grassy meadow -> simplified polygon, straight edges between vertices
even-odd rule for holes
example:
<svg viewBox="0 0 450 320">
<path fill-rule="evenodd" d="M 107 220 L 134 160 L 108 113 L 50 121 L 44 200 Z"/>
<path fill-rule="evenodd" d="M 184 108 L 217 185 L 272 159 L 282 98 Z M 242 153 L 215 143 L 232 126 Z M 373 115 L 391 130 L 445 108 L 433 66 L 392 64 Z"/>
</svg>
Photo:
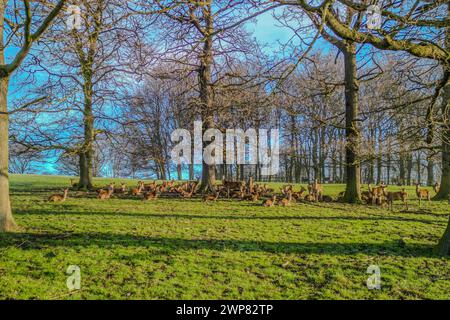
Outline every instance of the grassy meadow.
<svg viewBox="0 0 450 320">
<path fill-rule="evenodd" d="M 289 207 L 263 208 L 261 204 L 235 200 L 220 200 L 215 203 L 204 204 L 198 199 L 172 199 L 162 198 L 155 201 L 143 202 L 137 198 L 119 196 L 105 202 L 72 190 L 65 204 L 46 203 L 47 196 L 69 185 L 69 177 L 12 175 L 11 180 L 12 205 L 15 219 L 20 228 L 16 233 L 0 234 L 0 299 L 450 299 L 450 258 L 435 256 L 433 249 L 446 228 L 450 211 L 448 202 L 418 203 L 413 187 L 408 187 L 410 208 L 406 212 L 401 203 L 397 201 L 393 213 L 387 209 L 373 206 L 332 203 L 297 203 Z M 69 291 L 66 286 L 67 269 L 71 264 L 81 267 L 81 290 Z M 369 290 L 366 285 L 367 269 L 371 265 L 378 265 L 381 270 L 381 290 Z M 324 185 L 324 194 L 335 196 L 344 189 L 344 185 Z M 95 183 L 100 186 L 108 184 L 111 179 L 96 179 Z M 136 180 L 117 180 L 126 182 L 130 186 L 136 186 Z M 397 186 L 389 186 L 387 190 L 399 190 Z M 282 184 L 271 184 L 277 188 Z"/>
</svg>

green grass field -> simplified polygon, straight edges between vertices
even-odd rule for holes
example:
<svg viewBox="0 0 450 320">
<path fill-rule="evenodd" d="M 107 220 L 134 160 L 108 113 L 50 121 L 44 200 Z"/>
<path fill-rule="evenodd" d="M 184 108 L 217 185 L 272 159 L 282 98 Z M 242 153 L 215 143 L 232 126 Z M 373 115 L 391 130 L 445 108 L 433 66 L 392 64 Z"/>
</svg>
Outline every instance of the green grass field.
<svg viewBox="0 0 450 320">
<path fill-rule="evenodd" d="M 450 299 L 450 259 L 433 255 L 433 248 L 444 231 L 449 217 L 449 205 L 445 202 L 423 203 L 420 208 L 412 187 L 408 188 L 411 198 L 409 211 L 405 212 L 401 204 L 397 203 L 393 212 L 377 207 L 331 203 L 307 204 L 299 203 L 287 208 L 279 207 L 267 208 L 246 201 L 224 200 L 204 205 L 199 199 L 159 199 L 153 202 L 144 202 L 132 198 L 104 201 L 84 197 L 76 198 L 76 192 L 64 204 L 53 204 L 45 201 L 50 194 L 68 185 L 69 178 L 63 177 L 29 176 L 11 176 L 12 201 L 14 216 L 21 229 L 16 233 L 0 234 L 0 299 Z M 81 267 L 81 290 L 70 291 L 66 288 L 67 269 L 71 264 Z M 369 290 L 366 286 L 368 265 L 378 265 L 381 270 L 381 290 Z M 336 195 L 343 190 L 343 185 L 324 185 L 325 194 Z M 96 180 L 97 185 L 106 185 L 110 180 Z M 131 187 L 135 181 L 126 181 Z M 390 186 L 391 191 L 399 188 Z"/>
</svg>

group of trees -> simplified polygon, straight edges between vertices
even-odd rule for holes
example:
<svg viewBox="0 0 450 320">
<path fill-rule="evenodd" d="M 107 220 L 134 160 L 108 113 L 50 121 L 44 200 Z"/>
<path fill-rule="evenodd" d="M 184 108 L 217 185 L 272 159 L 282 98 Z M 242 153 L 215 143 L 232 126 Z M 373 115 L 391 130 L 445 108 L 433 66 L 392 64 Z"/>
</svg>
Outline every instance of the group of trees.
<svg viewBox="0 0 450 320">
<path fill-rule="evenodd" d="M 9 201 L 8 158 L 15 172 L 26 172 L 33 160 L 48 156 L 57 162 L 59 172 L 79 174 L 79 188 L 92 188 L 92 177 L 96 175 L 194 179 L 200 174 L 203 191 L 214 188 L 216 176 L 243 179 L 251 175 L 259 180 L 346 182 L 345 202 L 359 202 L 362 183 L 384 183 L 411 184 L 416 181 L 431 184 L 439 180 L 441 187 L 435 199 L 447 199 L 450 193 L 450 85 L 448 81 L 450 58 L 449 4 L 445 1 L 380 1 L 381 27 L 375 30 L 367 27 L 367 9 L 373 2 L 366 0 L 302 0 L 244 1 L 240 0 L 132 1 L 105 0 L 87 1 L 10 2 L 0 0 L 0 231 L 14 228 Z M 281 128 L 281 169 L 276 176 L 262 176 L 259 165 L 212 165 L 204 162 L 200 167 L 170 162 L 171 132 L 178 127 L 193 130 L 194 120 L 203 120 L 203 129 L 216 128 L 223 132 L 228 128 Z M 269 13 L 292 36 L 276 50 L 256 41 L 247 26 L 260 15 Z M 80 6 L 81 22 L 78 28 L 67 29 L 67 14 L 60 13 L 73 3 Z M 7 107 L 9 80 L 14 72 L 15 90 Z M 450 246 L 449 229 L 441 242 L 441 250 L 448 253 Z"/>
</svg>

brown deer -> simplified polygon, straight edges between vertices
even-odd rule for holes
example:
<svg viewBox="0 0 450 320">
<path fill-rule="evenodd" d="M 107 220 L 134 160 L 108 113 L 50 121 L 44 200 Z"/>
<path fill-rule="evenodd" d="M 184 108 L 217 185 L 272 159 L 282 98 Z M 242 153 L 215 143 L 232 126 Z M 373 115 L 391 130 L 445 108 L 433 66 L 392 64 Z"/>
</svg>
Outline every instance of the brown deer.
<svg viewBox="0 0 450 320">
<path fill-rule="evenodd" d="M 293 191 L 293 186 L 291 185 L 284 185 L 284 186 L 280 188 L 281 192 L 283 195 L 287 195 L 288 193 Z"/>
<path fill-rule="evenodd" d="M 130 192 L 132 196 L 136 196 L 140 195 L 145 188 L 144 183 L 145 182 L 139 181 L 138 183 L 138 187 L 136 188 L 131 189 L 131 192 Z"/>
<path fill-rule="evenodd" d="M 259 193 L 257 192 L 253 192 L 253 193 L 246 195 L 245 194 L 243 198 L 242 199 L 242 200 L 246 200 L 254 202 L 257 202 L 259 198 Z"/>
<path fill-rule="evenodd" d="M 124 194 L 128 191 L 127 190 L 126 184 L 122 183 L 121 182 L 121 186 L 120 188 L 116 188 L 114 189 L 114 193 L 120 194 Z"/>
<path fill-rule="evenodd" d="M 160 190 L 157 186 L 153 191 L 145 192 L 143 194 L 143 199 L 141 200 L 146 201 L 151 200 L 155 200 L 157 199 L 159 195 L 159 190 Z"/>
<path fill-rule="evenodd" d="M 288 192 L 287 197 L 280 200 L 278 204 L 281 206 L 290 206 L 292 201 L 292 192 Z"/>
<path fill-rule="evenodd" d="M 437 182 L 436 182 L 433 187 L 434 192 L 437 194 L 440 190 L 440 184 Z"/>
<path fill-rule="evenodd" d="M 276 195 L 273 195 L 271 199 L 264 200 L 262 204 L 265 207 L 273 207 L 275 205 L 276 201 Z"/>
<path fill-rule="evenodd" d="M 202 200 L 203 202 L 207 203 L 209 201 L 216 201 L 219 197 L 219 193 L 217 192 L 213 193 L 215 194 L 209 195 L 203 195 Z"/>
<path fill-rule="evenodd" d="M 391 209 L 393 212 L 393 202 L 396 200 L 401 200 L 404 204 L 406 208 L 407 211 L 408 209 L 408 205 L 407 201 L 408 199 L 408 195 L 405 190 L 405 188 L 402 188 L 402 190 L 397 192 L 385 192 L 384 195 L 386 197 L 386 201 L 388 205 Z M 381 202 L 383 201 L 382 199 Z"/>
<path fill-rule="evenodd" d="M 152 183 L 146 184 L 144 182 L 144 188 L 143 192 L 144 190 L 148 191 L 152 191 L 155 190 L 156 186 L 156 182 L 155 179 Z"/>
<path fill-rule="evenodd" d="M 310 194 L 312 194 L 314 197 L 314 199 L 317 203 L 320 199 L 321 200 L 323 193 L 322 185 L 318 183 L 318 179 L 315 179 L 314 183 L 311 185 Z"/>
<path fill-rule="evenodd" d="M 292 192 L 292 196 L 295 200 L 299 200 L 302 199 L 303 196 L 303 192 L 304 194 L 306 190 L 304 186 L 300 187 L 300 191 L 294 192 Z"/>
<path fill-rule="evenodd" d="M 233 191 L 231 195 L 232 198 L 236 198 L 243 199 L 245 195 L 245 187 L 243 186 L 241 186 L 239 191 Z"/>
<path fill-rule="evenodd" d="M 63 195 L 57 194 L 51 195 L 48 199 L 49 202 L 65 202 L 68 197 L 69 188 L 65 188 L 63 192 Z"/>
<path fill-rule="evenodd" d="M 371 199 L 371 204 L 377 204 L 381 202 L 381 198 L 385 193 L 385 191 L 387 187 L 382 182 L 380 185 L 373 188 L 371 188 L 370 184 L 368 184 L 368 188 L 372 195 L 370 201 Z"/>
<path fill-rule="evenodd" d="M 373 199 L 373 195 L 369 188 L 369 191 L 362 191 L 361 193 L 361 197 L 362 201 L 366 202 L 366 204 L 372 204 L 374 203 Z M 370 184 L 369 187 L 370 189 Z M 343 195 L 342 196 L 343 198 Z"/>
<path fill-rule="evenodd" d="M 264 193 L 273 193 L 275 190 L 272 188 L 268 188 L 266 183 L 265 185 L 264 183 L 263 190 L 264 188 Z"/>
<path fill-rule="evenodd" d="M 179 190 L 180 194 L 180 197 L 185 198 L 191 198 L 194 193 L 195 190 L 193 189 L 189 190 L 191 191 Z"/>
<path fill-rule="evenodd" d="M 419 207 L 422 199 L 427 199 L 430 203 L 431 199 L 431 195 L 429 190 L 425 189 L 420 189 L 419 187 L 419 183 L 416 183 L 416 194 L 419 200 Z"/>
<path fill-rule="evenodd" d="M 101 189 L 97 191 L 98 193 L 98 194 L 97 198 L 103 200 L 110 199 L 112 195 L 114 192 L 114 183 L 112 183 L 108 188 L 108 190 Z"/>
<path fill-rule="evenodd" d="M 321 201 L 328 203 L 333 202 L 333 198 L 331 196 L 327 195 L 323 195 Z"/>
</svg>

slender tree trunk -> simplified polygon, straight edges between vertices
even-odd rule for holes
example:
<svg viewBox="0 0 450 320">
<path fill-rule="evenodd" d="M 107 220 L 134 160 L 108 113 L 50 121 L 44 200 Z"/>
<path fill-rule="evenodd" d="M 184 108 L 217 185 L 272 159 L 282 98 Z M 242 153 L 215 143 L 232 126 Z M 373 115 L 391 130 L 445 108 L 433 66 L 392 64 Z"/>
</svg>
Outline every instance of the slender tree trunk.
<svg viewBox="0 0 450 320">
<path fill-rule="evenodd" d="M 391 182 L 391 156 L 389 152 L 387 155 L 386 173 L 386 179 L 387 179 L 386 183 L 389 185 Z"/>
<path fill-rule="evenodd" d="M 360 165 L 358 157 L 359 143 L 359 134 L 360 136 L 357 120 L 359 111 L 358 100 L 358 93 L 359 89 L 357 79 L 356 48 L 355 43 L 345 44 L 344 56 L 345 66 L 345 89 L 346 111 L 346 170 L 347 174 L 346 189 L 344 197 L 344 202 L 353 203 L 360 201 L 361 196 L 360 181 Z"/>
<path fill-rule="evenodd" d="M 421 178 L 421 157 L 420 150 L 417 154 L 417 180 L 419 181 L 416 181 L 420 184 L 422 179 Z"/>
<path fill-rule="evenodd" d="M 319 179 L 319 167 L 317 153 L 318 155 L 318 145 L 319 141 L 318 136 L 318 129 L 316 128 L 314 128 L 313 133 L 313 138 L 312 155 L 313 169 L 314 175 L 314 179 Z"/>
<path fill-rule="evenodd" d="M 403 151 L 401 151 L 399 158 L 399 182 L 403 185 L 405 184 L 406 178 L 405 161 L 405 157 Z"/>
<path fill-rule="evenodd" d="M 427 185 L 429 186 L 433 186 L 435 182 L 434 179 L 434 162 L 432 157 L 432 153 L 430 151 L 430 155 L 428 156 L 427 163 Z"/>
<path fill-rule="evenodd" d="M 407 185 L 412 185 L 412 174 L 413 162 L 412 153 L 408 153 L 407 158 Z"/>
<path fill-rule="evenodd" d="M 382 163 L 383 159 L 382 152 L 382 143 L 383 145 L 381 130 L 380 128 L 378 131 L 378 147 L 377 166 L 377 178 L 376 183 L 379 185 L 381 183 L 382 175 Z"/>
</svg>

